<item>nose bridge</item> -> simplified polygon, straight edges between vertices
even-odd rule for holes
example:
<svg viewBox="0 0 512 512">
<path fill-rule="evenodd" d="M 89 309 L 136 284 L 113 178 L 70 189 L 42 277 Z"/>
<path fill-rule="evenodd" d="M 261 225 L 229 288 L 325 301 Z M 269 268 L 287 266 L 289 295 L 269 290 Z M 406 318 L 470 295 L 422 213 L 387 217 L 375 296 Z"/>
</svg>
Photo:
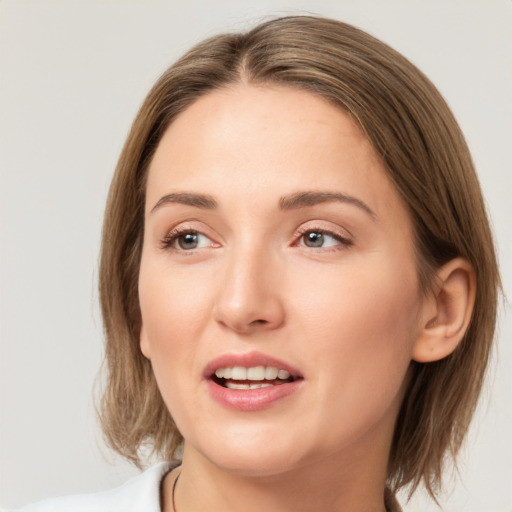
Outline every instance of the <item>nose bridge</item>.
<svg viewBox="0 0 512 512">
<path fill-rule="evenodd" d="M 279 278 L 280 273 L 278 259 L 272 251 L 261 242 L 257 244 L 249 240 L 245 240 L 229 251 L 229 255 L 226 259 L 224 270 L 215 307 L 214 316 L 217 321 L 238 332 L 245 333 L 255 329 L 274 328 L 282 324 L 284 317 L 283 303 L 280 299 Z"/>
</svg>

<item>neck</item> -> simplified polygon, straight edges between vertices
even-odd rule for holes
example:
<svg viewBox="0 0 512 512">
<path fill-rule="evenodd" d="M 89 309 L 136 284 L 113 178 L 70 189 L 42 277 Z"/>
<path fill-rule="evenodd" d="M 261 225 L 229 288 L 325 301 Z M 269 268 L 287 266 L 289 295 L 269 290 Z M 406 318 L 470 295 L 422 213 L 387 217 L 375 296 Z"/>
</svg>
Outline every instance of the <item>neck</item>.
<svg viewBox="0 0 512 512">
<path fill-rule="evenodd" d="M 193 512 L 207 510 L 214 512 L 226 512 L 240 510 L 247 512 L 308 512 L 312 510 L 346 511 L 355 512 L 385 512 L 384 494 L 386 467 L 387 453 L 378 458 L 378 449 L 367 457 L 355 457 L 349 460 L 342 454 L 334 454 L 327 459 L 314 461 L 292 470 L 276 474 L 260 476 L 246 476 L 226 471 L 216 466 L 193 450 L 185 447 L 179 482 L 174 491 L 175 512 Z M 172 512 L 173 485 L 175 481 L 174 476 L 164 481 L 164 512 Z"/>
</svg>

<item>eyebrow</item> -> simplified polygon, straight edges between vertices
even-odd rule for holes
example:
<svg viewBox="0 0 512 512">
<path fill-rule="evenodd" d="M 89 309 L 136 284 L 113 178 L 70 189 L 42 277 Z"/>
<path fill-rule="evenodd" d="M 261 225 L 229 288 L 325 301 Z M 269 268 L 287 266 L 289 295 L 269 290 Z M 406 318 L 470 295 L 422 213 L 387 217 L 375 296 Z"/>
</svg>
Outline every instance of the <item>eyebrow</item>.
<svg viewBox="0 0 512 512">
<path fill-rule="evenodd" d="M 376 215 L 368 205 L 359 199 L 352 196 L 336 192 L 322 191 L 305 191 L 288 195 L 280 198 L 279 203 L 280 210 L 291 210 L 304 208 L 328 202 L 339 202 L 351 204 L 361 209 L 375 219 Z"/>
<path fill-rule="evenodd" d="M 377 218 L 372 209 L 365 203 L 359 199 L 352 196 L 336 192 L 324 191 L 303 191 L 281 197 L 278 202 L 280 210 L 288 211 L 305 208 L 328 202 L 339 202 L 351 204 L 361 209 L 373 218 Z M 210 195 L 187 192 L 181 192 L 179 193 L 171 193 L 160 198 L 151 211 L 151 213 L 164 205 L 176 203 L 208 210 L 213 210 L 218 208 L 218 202 Z"/>
<path fill-rule="evenodd" d="M 218 204 L 212 196 L 203 194 L 183 192 L 181 193 L 171 193 L 166 195 L 159 199 L 159 200 L 152 209 L 151 212 L 152 213 L 163 205 L 175 203 L 196 207 L 201 209 L 212 210 L 217 208 Z"/>
</svg>

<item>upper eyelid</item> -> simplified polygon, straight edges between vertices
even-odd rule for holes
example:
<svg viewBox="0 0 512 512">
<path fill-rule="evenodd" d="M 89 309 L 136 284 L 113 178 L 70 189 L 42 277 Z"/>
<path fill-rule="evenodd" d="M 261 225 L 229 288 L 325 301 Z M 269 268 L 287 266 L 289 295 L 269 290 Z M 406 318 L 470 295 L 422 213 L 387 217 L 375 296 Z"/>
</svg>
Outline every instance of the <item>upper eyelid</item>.
<svg viewBox="0 0 512 512">
<path fill-rule="evenodd" d="M 204 237 L 210 240 L 213 238 L 207 234 L 203 231 L 196 229 L 184 228 L 186 229 L 173 229 L 169 230 L 166 236 L 172 235 L 173 236 L 177 238 L 178 237 L 183 236 L 189 234 L 196 234 Z"/>
<path fill-rule="evenodd" d="M 348 229 L 339 227 L 340 228 L 322 226 L 317 223 L 322 222 L 319 221 L 312 220 L 304 223 L 296 229 L 296 236 L 300 236 L 308 232 L 313 231 L 317 231 L 334 236 L 340 238 L 344 240 L 352 240 L 355 238 L 352 234 Z"/>
<path fill-rule="evenodd" d="M 205 236 L 210 239 L 212 238 L 212 234 L 208 234 L 213 230 L 206 225 L 201 221 L 194 219 L 189 220 L 181 221 L 174 224 L 164 230 L 164 237 L 168 236 L 171 234 L 176 234 L 197 233 Z M 203 226 L 201 227 L 197 227 L 197 222 Z"/>
</svg>

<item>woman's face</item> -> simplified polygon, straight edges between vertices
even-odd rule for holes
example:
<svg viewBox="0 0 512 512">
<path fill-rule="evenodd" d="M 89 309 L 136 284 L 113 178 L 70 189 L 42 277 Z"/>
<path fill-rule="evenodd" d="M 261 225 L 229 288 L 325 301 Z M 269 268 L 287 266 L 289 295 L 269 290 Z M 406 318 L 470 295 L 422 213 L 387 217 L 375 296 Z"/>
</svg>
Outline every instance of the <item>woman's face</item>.
<svg viewBox="0 0 512 512">
<path fill-rule="evenodd" d="M 145 232 L 139 282 L 142 317 L 141 349 L 151 361 L 163 398 L 186 442 L 185 455 L 207 459 L 221 469 L 255 475 L 267 475 L 330 459 L 362 461 L 376 453 L 387 453 L 413 347 L 419 331 L 423 299 L 418 286 L 411 221 L 401 199 L 385 173 L 383 165 L 362 132 L 346 113 L 311 93 L 288 88 L 240 85 L 206 94 L 181 114 L 166 131 L 151 162 L 147 184 Z"/>
</svg>

